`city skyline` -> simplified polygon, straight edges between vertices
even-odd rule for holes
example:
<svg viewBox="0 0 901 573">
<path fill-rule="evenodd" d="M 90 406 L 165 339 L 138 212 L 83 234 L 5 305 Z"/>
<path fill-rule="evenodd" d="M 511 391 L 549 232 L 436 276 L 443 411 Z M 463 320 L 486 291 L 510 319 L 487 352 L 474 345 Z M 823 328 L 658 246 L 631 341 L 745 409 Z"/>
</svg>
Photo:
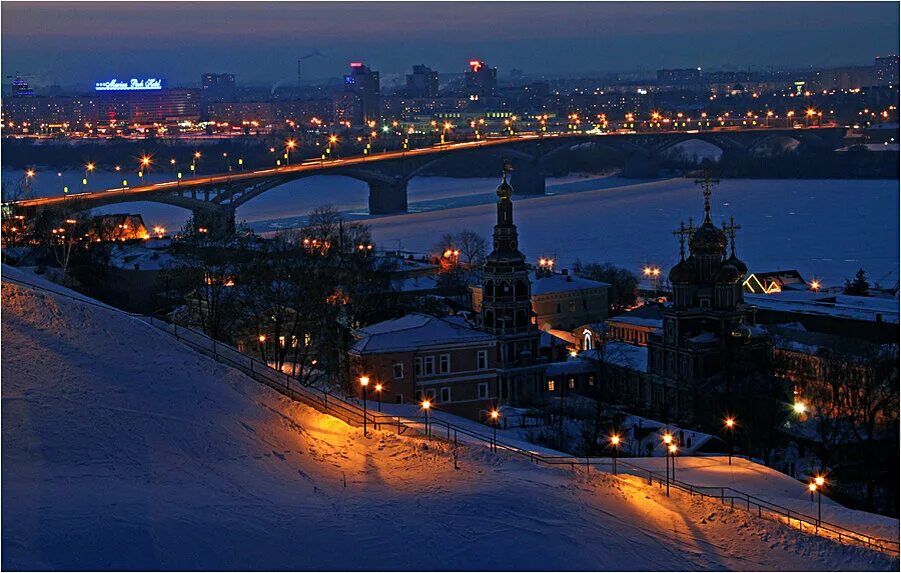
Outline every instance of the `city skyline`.
<svg viewBox="0 0 901 573">
<path fill-rule="evenodd" d="M 557 3 L 551 11 L 548 3 L 519 4 L 438 2 L 415 6 L 395 3 L 346 3 L 337 11 L 334 3 L 220 4 L 153 3 L 148 5 L 22 2 L 3 6 L 4 75 L 31 74 L 35 85 L 54 84 L 84 86 L 108 77 L 165 77 L 173 84 L 194 84 L 202 71 L 234 72 L 242 84 L 283 84 L 297 82 L 297 59 L 317 51 L 322 55 L 303 60 L 307 82 L 341 75 L 351 60 L 363 60 L 382 73 L 385 83 L 402 78 L 414 63 L 424 63 L 443 73 L 463 70 L 466 62 L 476 57 L 499 69 L 504 79 L 514 67 L 531 74 L 563 76 L 678 67 L 765 69 L 769 67 L 830 67 L 868 64 L 875 56 L 897 53 L 897 3 L 784 3 L 776 9 L 750 3 L 611 3 L 593 4 Z"/>
</svg>

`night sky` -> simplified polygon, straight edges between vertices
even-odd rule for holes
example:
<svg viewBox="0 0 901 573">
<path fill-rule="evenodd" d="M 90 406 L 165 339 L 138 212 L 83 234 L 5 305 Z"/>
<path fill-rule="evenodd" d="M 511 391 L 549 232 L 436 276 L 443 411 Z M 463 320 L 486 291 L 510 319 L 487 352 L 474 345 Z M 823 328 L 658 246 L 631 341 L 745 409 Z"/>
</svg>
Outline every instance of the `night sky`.
<svg viewBox="0 0 901 573">
<path fill-rule="evenodd" d="M 34 74 L 32 83 L 88 86 L 98 79 L 117 77 L 163 76 L 173 85 L 196 85 L 202 72 L 234 72 L 240 84 L 295 83 L 297 58 L 318 49 L 326 56 L 306 60 L 309 79 L 340 76 L 350 60 L 361 60 L 382 72 L 386 84 L 419 62 L 443 72 L 463 71 L 471 58 L 480 58 L 499 68 L 502 79 L 514 68 L 555 75 L 673 67 L 705 67 L 830 66 L 871 64 L 874 56 L 899 52 L 898 2 L 588 3 L 456 3 L 434 2 L 384 3 L 192 2 L 128 2 L 102 3 L 4 2 L 2 6 L 2 72 Z"/>
</svg>

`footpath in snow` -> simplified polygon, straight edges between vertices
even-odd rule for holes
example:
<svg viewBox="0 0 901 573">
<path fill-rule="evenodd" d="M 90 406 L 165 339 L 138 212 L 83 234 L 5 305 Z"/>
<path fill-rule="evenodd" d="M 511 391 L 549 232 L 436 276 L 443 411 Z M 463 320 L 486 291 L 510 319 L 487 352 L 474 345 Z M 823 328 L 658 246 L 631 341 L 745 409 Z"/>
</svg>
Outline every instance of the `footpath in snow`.
<svg viewBox="0 0 901 573">
<path fill-rule="evenodd" d="M 718 569 L 757 570 L 898 570 L 898 559 L 807 535 L 701 499 L 678 495 L 670 499 L 638 478 L 576 475 L 470 447 L 461 448 L 456 470 L 448 444 L 376 431 L 367 440 L 358 429 L 286 398 L 231 369 L 198 354 L 140 320 L 103 308 L 2 282 L 2 565 L 3 569 L 446 570 L 671 570 Z"/>
</svg>

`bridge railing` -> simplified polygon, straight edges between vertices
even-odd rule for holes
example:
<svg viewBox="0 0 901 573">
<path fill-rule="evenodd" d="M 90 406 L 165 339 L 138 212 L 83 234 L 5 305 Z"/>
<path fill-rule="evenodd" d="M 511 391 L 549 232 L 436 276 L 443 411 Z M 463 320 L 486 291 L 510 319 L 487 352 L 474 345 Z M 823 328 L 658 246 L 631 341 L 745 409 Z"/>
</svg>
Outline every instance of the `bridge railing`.
<svg viewBox="0 0 901 573">
<path fill-rule="evenodd" d="M 81 297 L 5 275 L 3 281 L 42 291 L 138 319 L 193 349 L 235 368 L 293 400 L 303 403 L 321 412 L 338 418 L 351 425 L 362 426 L 364 421 L 375 429 L 386 427 L 402 434 L 411 431 L 431 439 L 438 439 L 459 446 L 461 442 L 483 446 L 498 452 L 505 452 L 537 464 L 590 474 L 593 468 L 608 473 L 613 463 L 612 458 L 579 457 L 564 455 L 557 456 L 527 449 L 495 437 L 487 425 L 485 433 L 433 416 L 416 415 L 410 416 L 389 415 L 368 409 L 364 412 L 357 399 L 311 384 L 305 384 L 296 378 L 199 331 L 148 315 L 127 312 L 91 299 Z M 803 533 L 818 535 L 841 543 L 859 546 L 893 555 L 899 555 L 899 542 L 862 533 L 805 514 L 730 487 L 700 486 L 682 480 L 672 479 L 619 458 L 616 462 L 618 468 L 625 468 L 629 474 L 647 479 L 649 485 L 668 486 L 677 490 L 754 514 L 761 518 L 780 522 Z"/>
</svg>

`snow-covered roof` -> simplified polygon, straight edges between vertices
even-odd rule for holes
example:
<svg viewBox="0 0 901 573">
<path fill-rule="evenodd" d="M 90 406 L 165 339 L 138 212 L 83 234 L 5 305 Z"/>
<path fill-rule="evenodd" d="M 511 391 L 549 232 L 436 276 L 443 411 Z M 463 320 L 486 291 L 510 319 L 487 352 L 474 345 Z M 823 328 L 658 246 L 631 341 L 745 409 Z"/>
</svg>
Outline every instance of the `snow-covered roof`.
<svg viewBox="0 0 901 573">
<path fill-rule="evenodd" d="M 555 273 L 550 275 L 544 275 L 540 277 L 536 277 L 536 272 L 530 273 L 530 280 L 532 284 L 532 295 L 540 295 L 552 293 L 603 288 L 609 288 L 610 284 L 583 278 L 568 274 Z"/>
<path fill-rule="evenodd" d="M 355 334 L 359 339 L 352 347 L 352 352 L 359 354 L 414 351 L 423 348 L 445 345 L 476 343 L 489 343 L 495 341 L 494 337 L 471 327 L 460 321 L 430 316 L 418 313 L 412 313 L 400 318 L 381 322 L 358 330 Z"/>
<path fill-rule="evenodd" d="M 430 275 L 424 276 L 415 276 L 392 280 L 392 288 L 397 291 L 404 292 L 434 291 L 437 287 L 437 277 Z"/>
<path fill-rule="evenodd" d="M 110 265 L 125 270 L 138 270 L 143 271 L 160 270 L 164 269 L 168 265 L 175 261 L 174 257 L 168 253 L 155 249 L 149 249 L 142 245 L 115 245 L 110 254 Z"/>
<path fill-rule="evenodd" d="M 643 372 L 647 372 L 647 363 L 648 347 L 635 345 L 619 341 L 611 340 L 604 343 L 602 350 L 594 349 L 584 351 L 579 353 L 579 357 L 589 360 L 597 360 L 600 353 L 601 358 L 609 363 L 633 370 Z"/>
<path fill-rule="evenodd" d="M 899 324 L 899 304 L 896 298 L 862 297 L 843 295 L 811 295 L 804 292 L 782 292 L 765 295 L 745 294 L 745 302 L 766 310 L 826 316 L 872 322 L 881 321 L 894 324 Z"/>
<path fill-rule="evenodd" d="M 562 330 L 550 329 L 550 330 L 540 332 L 540 346 L 543 348 L 548 348 L 552 346 L 557 346 L 564 347 L 569 344 L 577 344 L 577 339 L 570 333 Z"/>
</svg>

